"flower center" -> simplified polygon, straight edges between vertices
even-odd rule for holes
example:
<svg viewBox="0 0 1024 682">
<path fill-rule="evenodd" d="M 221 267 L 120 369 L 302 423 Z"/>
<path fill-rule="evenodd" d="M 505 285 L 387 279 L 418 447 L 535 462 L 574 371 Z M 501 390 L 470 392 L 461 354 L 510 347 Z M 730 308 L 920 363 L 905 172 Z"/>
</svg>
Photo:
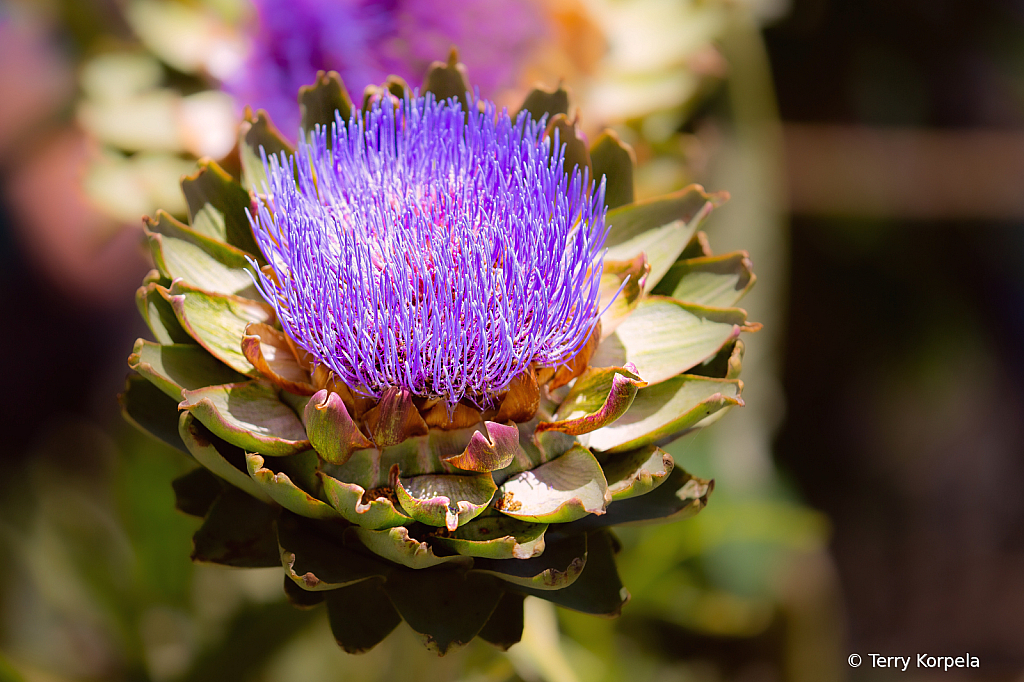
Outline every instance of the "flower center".
<svg viewBox="0 0 1024 682">
<path fill-rule="evenodd" d="M 541 125 L 524 116 L 514 122 L 489 103 L 466 114 L 450 103 L 437 103 L 430 96 L 407 99 L 397 107 L 379 104 L 332 133 L 330 146 L 323 130 L 297 151 L 298 184 L 291 168 L 272 161 L 268 169 L 270 210 L 264 205 L 253 221 L 254 231 L 280 285 L 265 276 L 259 284 L 289 336 L 357 391 L 376 398 L 394 386 L 453 405 L 465 398 L 479 405 L 488 404 L 532 364 L 548 367 L 568 360 L 585 343 L 597 318 L 604 224 L 603 197 L 577 174 L 567 178 L 558 155 L 552 156 Z"/>
</svg>

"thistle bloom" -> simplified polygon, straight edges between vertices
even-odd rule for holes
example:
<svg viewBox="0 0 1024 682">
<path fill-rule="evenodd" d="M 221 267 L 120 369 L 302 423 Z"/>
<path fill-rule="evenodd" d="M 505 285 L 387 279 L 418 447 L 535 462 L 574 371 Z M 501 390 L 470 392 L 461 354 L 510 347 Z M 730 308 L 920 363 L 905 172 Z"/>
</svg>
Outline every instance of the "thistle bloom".
<svg viewBox="0 0 1024 682">
<path fill-rule="evenodd" d="M 297 150 L 298 184 L 290 162 L 270 158 L 268 200 L 252 224 L 259 245 L 274 270 L 272 277 L 261 273 L 261 290 L 288 335 L 350 387 L 374 399 L 393 386 L 454 405 L 464 398 L 486 407 L 531 365 L 553 368 L 577 354 L 593 331 L 599 311 L 604 215 L 603 187 L 595 190 L 585 171 L 567 175 L 545 132 L 545 120 L 535 121 L 524 111 L 514 122 L 491 104 L 472 103 L 466 116 L 457 102 L 438 102 L 430 94 L 398 103 L 381 100 L 365 115 L 338 122 L 329 134 L 324 126 Z"/>
<path fill-rule="evenodd" d="M 266 109 L 289 137 L 297 131 L 299 122 L 295 105 L 295 92 L 313 79 L 318 70 L 336 70 L 348 84 L 379 83 L 392 73 L 411 82 L 420 77 L 437 54 L 456 44 L 464 56 L 473 61 L 477 85 L 492 98 L 500 89 L 511 87 L 523 61 L 547 31 L 542 12 L 529 0 L 283 0 L 254 0 L 256 18 L 250 39 L 250 51 L 243 67 L 226 81 L 225 87 L 241 104 Z"/>
<path fill-rule="evenodd" d="M 742 332 L 757 328 L 735 304 L 755 281 L 745 252 L 713 256 L 698 227 L 721 198 L 694 186 L 648 202 L 632 202 L 632 152 L 610 132 L 588 146 L 566 115 L 565 91 L 533 91 L 515 118 L 472 96 L 455 57 L 430 69 L 422 98 L 392 78 L 355 109 L 336 74 L 318 74 L 316 85 L 301 89 L 303 140 L 294 151 L 262 114 L 243 123 L 239 140 L 242 185 L 209 160 L 182 182 L 191 224 L 159 212 L 145 228 L 156 267 L 137 294 L 138 306 L 156 341 L 138 340 L 122 405 L 129 420 L 192 456 L 200 466 L 174 482 L 178 509 L 204 519 L 194 537 L 193 560 L 239 567 L 281 566 L 288 600 L 302 609 L 325 603 L 335 638 L 347 652 L 367 651 L 404 620 L 439 654 L 478 637 L 505 649 L 521 639 L 524 597 L 531 595 L 586 613 L 617 616 L 629 596 L 615 569 L 612 525 L 686 516 L 702 510 L 714 485 L 682 470 L 660 446 L 707 424 L 741 401 Z"/>
</svg>

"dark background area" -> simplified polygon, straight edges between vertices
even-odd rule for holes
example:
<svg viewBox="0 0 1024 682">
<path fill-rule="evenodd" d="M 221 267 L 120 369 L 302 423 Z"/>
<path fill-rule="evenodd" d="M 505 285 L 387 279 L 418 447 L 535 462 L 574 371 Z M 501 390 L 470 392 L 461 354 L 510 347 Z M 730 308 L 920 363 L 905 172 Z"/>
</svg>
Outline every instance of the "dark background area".
<svg viewBox="0 0 1024 682">
<path fill-rule="evenodd" d="M 850 651 L 890 654 L 978 655 L 986 678 L 1011 679 L 1024 665 L 1024 403 L 1021 387 L 1024 376 L 1024 225 L 1009 215 L 1005 221 L 796 214 L 791 219 L 791 273 L 785 371 L 788 416 L 776 442 L 776 459 L 809 503 L 828 514 L 834 525 L 832 546 L 847 607 Z M 935 128 L 952 133 L 967 129 L 1020 129 L 1024 116 L 1024 4 L 1007 0 L 797 0 L 789 17 L 765 32 L 783 123 Z"/>
</svg>

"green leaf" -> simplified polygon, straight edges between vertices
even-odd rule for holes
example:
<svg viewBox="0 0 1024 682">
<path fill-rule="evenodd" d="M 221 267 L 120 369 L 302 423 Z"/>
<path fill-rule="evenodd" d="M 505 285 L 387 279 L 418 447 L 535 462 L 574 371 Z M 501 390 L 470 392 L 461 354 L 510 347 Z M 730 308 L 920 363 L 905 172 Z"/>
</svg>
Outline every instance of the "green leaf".
<svg viewBox="0 0 1024 682">
<path fill-rule="evenodd" d="M 433 544 L 466 556 L 500 560 L 509 559 L 525 560 L 543 553 L 545 546 L 544 535 L 548 524 L 536 524 L 498 515 L 479 517 L 461 526 L 452 534 L 437 534 L 432 540 Z"/>
<path fill-rule="evenodd" d="M 722 201 L 724 197 L 717 195 L 708 195 L 700 185 L 691 185 L 675 192 L 612 210 L 607 213 L 607 221 L 610 225 L 606 246 L 613 247 L 627 243 L 649 231 L 677 221 L 690 222 Z M 688 237 L 683 247 L 690 241 Z M 707 208 L 709 203 L 713 204 L 711 208 Z"/>
<path fill-rule="evenodd" d="M 349 414 L 341 398 L 337 393 L 320 390 L 307 403 L 304 410 L 304 422 L 309 441 L 324 461 L 334 464 L 344 464 L 355 450 L 373 447 L 373 443 L 363 435 Z"/>
<path fill-rule="evenodd" d="M 575 581 L 584 569 L 588 555 L 587 538 L 585 533 L 553 534 L 553 539 L 549 538 L 542 554 L 532 558 L 520 560 L 497 560 L 479 559 L 474 562 L 473 572 L 485 573 L 517 586 L 544 591 L 564 589 Z"/>
<path fill-rule="evenodd" d="M 402 509 L 415 520 L 433 526 L 443 526 L 452 531 L 476 517 L 487 508 L 497 488 L 490 474 L 486 472 L 479 474 L 428 474 L 403 479 L 394 475 L 394 488 Z"/>
<path fill-rule="evenodd" d="M 272 498 L 259 487 L 250 477 L 247 472 L 244 452 L 239 448 L 217 437 L 212 433 L 188 412 L 182 412 L 178 421 L 178 432 L 188 452 L 207 469 L 233 486 L 240 489 L 266 503 L 272 502 Z"/>
<path fill-rule="evenodd" d="M 354 451 L 344 465 L 325 464 L 323 469 L 339 480 L 357 484 L 364 489 L 391 486 L 390 469 L 397 464 L 402 472 L 407 476 L 435 473 L 458 473 L 459 469 L 443 460 L 458 455 L 464 451 L 477 431 L 477 426 L 464 429 L 450 430 L 430 429 L 427 435 L 407 438 L 397 445 L 380 448 L 370 448 Z"/>
<path fill-rule="evenodd" d="M 652 491 L 644 495 L 613 502 L 603 517 L 588 517 L 573 524 L 573 528 L 586 529 L 625 524 L 653 521 L 659 522 L 684 519 L 695 515 L 707 505 L 708 499 L 714 488 L 714 481 L 697 478 L 676 466 L 662 484 Z"/>
<path fill-rule="evenodd" d="M 559 458 L 578 444 L 577 438 L 557 431 L 537 431 L 536 428 L 540 421 L 539 416 L 530 421 L 518 424 L 520 431 L 520 440 L 523 450 L 523 454 L 517 456 L 511 465 L 505 469 L 494 472 L 495 481 L 500 485 L 514 475 L 534 469 L 539 465 Z"/>
<path fill-rule="evenodd" d="M 182 344 L 162 345 L 138 338 L 128 362 L 130 368 L 138 372 L 170 397 L 180 401 L 184 390 L 193 390 L 206 386 L 240 381 L 246 378 L 220 362 L 201 347 L 193 344 Z"/>
<path fill-rule="evenodd" d="M 246 453 L 245 456 L 249 475 L 264 492 L 284 508 L 306 518 L 326 520 L 338 520 L 343 517 L 333 508 L 297 485 L 289 474 L 283 471 L 277 472 L 266 466 L 266 460 L 258 454 Z M 280 466 L 280 459 L 276 465 Z"/>
<path fill-rule="evenodd" d="M 193 537 L 192 561 L 244 568 L 276 567 L 281 564 L 274 527 L 275 509 L 234 488 L 227 488 L 213 504 L 205 520 Z"/>
<path fill-rule="evenodd" d="M 610 456 L 602 465 L 607 479 L 613 502 L 647 494 L 666 481 L 674 467 L 674 461 L 670 455 L 657 446 L 650 445 L 639 449 Z"/>
<path fill-rule="evenodd" d="M 499 489 L 500 500 L 497 507 L 502 513 L 518 519 L 543 523 L 563 523 L 575 520 L 589 514 L 601 514 L 610 498 L 607 492 L 607 484 L 600 466 L 592 454 L 584 447 L 576 445 L 556 459 L 511 477 Z"/>
<path fill-rule="evenodd" d="M 429 544 L 411 537 L 406 527 L 396 527 L 385 530 L 372 530 L 354 526 L 348 532 L 354 534 L 365 547 L 377 555 L 389 561 L 414 569 L 423 569 L 445 564 L 453 564 L 467 566 L 472 564 L 472 559 L 464 556 L 437 556 Z"/>
<path fill-rule="evenodd" d="M 521 641 L 524 627 L 524 595 L 508 592 L 504 592 L 495 609 L 488 621 L 478 635 L 478 637 L 494 645 L 503 651 L 507 651 L 513 645 Z"/>
<path fill-rule="evenodd" d="M 713 357 L 727 344 L 739 336 L 746 315 L 737 309 L 712 309 L 689 305 L 669 298 L 651 296 L 642 300 L 630 316 L 621 323 L 616 331 L 599 345 L 591 360 L 591 367 L 622 367 L 631 362 L 641 379 L 653 385 L 671 378 Z"/>
<path fill-rule="evenodd" d="M 581 442 L 595 450 L 609 452 L 623 452 L 649 445 L 667 442 L 698 426 L 701 421 L 731 405 L 743 405 L 741 395 L 742 383 L 737 380 L 723 380 L 687 375 L 680 375 L 662 383 L 639 390 L 629 410 L 617 422 L 580 437 Z"/>
<path fill-rule="evenodd" d="M 307 134 L 314 131 L 317 125 L 324 126 L 328 131 L 327 140 L 331 144 L 331 131 L 336 122 L 336 117 L 339 116 L 343 124 L 347 123 L 352 113 L 352 101 L 338 73 L 333 71 L 318 71 L 313 85 L 300 87 L 298 96 L 301 114 L 301 127 Z"/>
<path fill-rule="evenodd" d="M 707 217 L 716 205 L 720 204 L 724 199 L 723 195 L 707 195 L 699 185 L 692 185 L 677 192 L 655 199 L 625 206 L 609 211 L 605 219 L 609 230 L 605 245 L 609 248 L 606 257 L 610 260 L 630 260 L 642 253 L 646 253 L 651 271 L 645 285 L 645 291 L 650 291 L 661 279 L 687 245 L 697 228 Z"/>
<path fill-rule="evenodd" d="M 572 435 L 582 435 L 614 422 L 626 412 L 632 403 L 639 388 L 648 385 L 635 372 L 633 365 L 629 364 L 626 368 L 618 367 L 600 368 L 590 367 L 579 377 L 553 417 L 554 421 L 549 422 L 541 421 L 536 428 L 538 432 L 557 431 Z"/>
<path fill-rule="evenodd" d="M 396 609 L 414 631 L 421 634 L 428 649 L 443 655 L 455 647 L 467 644 L 481 631 L 494 611 L 503 592 L 497 581 L 484 575 L 447 570 L 420 571 L 398 571 L 384 584 L 383 589 Z"/>
<path fill-rule="evenodd" d="M 249 193 L 215 162 L 208 159 L 201 159 L 199 163 L 199 169 L 193 174 L 182 179 L 181 188 L 187 203 L 191 229 L 198 233 L 220 241 L 254 256 L 260 263 L 265 262 L 254 238 L 246 212 L 251 203 Z"/>
<path fill-rule="evenodd" d="M 605 260 L 599 284 L 600 288 L 600 296 L 599 309 L 603 311 L 600 318 L 602 339 L 610 335 L 633 311 L 641 300 L 646 282 L 650 272 L 650 266 L 644 253 L 640 253 L 630 261 L 617 261 Z"/>
<path fill-rule="evenodd" d="M 582 574 L 570 586 L 556 590 L 543 590 L 520 587 L 514 587 L 516 591 L 541 598 L 569 609 L 589 614 L 613 617 L 620 615 L 622 607 L 629 599 L 629 594 L 619 578 L 614 559 L 612 540 L 605 532 L 592 532 L 587 535 L 587 561 Z"/>
<path fill-rule="evenodd" d="M 222 481 L 212 473 L 204 467 L 199 467 L 171 481 L 175 496 L 175 508 L 191 516 L 202 518 L 206 516 L 214 502 L 224 489 Z"/>
<path fill-rule="evenodd" d="M 658 284 L 654 291 L 682 301 L 715 307 L 732 307 L 752 288 L 756 281 L 748 252 L 742 251 L 717 256 L 695 258 L 677 261 Z"/>
<path fill-rule="evenodd" d="M 125 389 L 118 397 L 123 417 L 142 431 L 176 449 L 186 453 L 186 447 L 178 433 L 178 416 L 177 403 L 158 388 L 141 376 L 131 374 L 126 380 Z"/>
<path fill-rule="evenodd" d="M 195 344 L 194 338 L 182 327 L 171 304 L 169 291 L 156 281 L 150 281 L 139 288 L 136 293 L 136 304 L 142 317 L 158 342 L 165 345 L 178 344 Z"/>
<path fill-rule="evenodd" d="M 278 542 L 280 550 L 280 560 L 289 578 L 304 590 L 315 591 L 332 590 L 356 584 L 374 577 L 386 577 L 391 570 L 388 566 L 350 550 L 329 535 L 327 529 L 321 529 L 309 522 L 285 511 L 278 522 Z"/>
<path fill-rule="evenodd" d="M 567 92 L 560 83 L 555 90 L 549 91 L 538 88 L 533 89 L 526 97 L 516 116 L 524 111 L 528 111 L 533 120 L 538 121 L 545 116 L 552 117 L 558 114 L 567 114 L 569 105 Z"/>
<path fill-rule="evenodd" d="M 261 381 L 248 381 L 239 383 L 205 387 L 195 390 L 183 392 L 183 400 L 180 407 L 189 411 L 217 436 L 250 452 L 257 452 L 271 456 L 287 456 L 309 449 L 310 445 L 303 426 L 291 408 L 279 400 L 276 389 Z"/>
<path fill-rule="evenodd" d="M 187 284 L 206 290 L 236 294 L 249 298 L 259 297 L 252 278 L 253 268 L 247 260 L 245 252 L 191 230 L 163 211 L 158 211 L 156 221 L 146 217 L 144 228 L 155 264 L 162 275 L 172 280 L 180 278 Z"/>
<path fill-rule="evenodd" d="M 469 83 L 465 66 L 459 62 L 457 49 L 452 48 L 447 62 L 436 61 L 432 62 L 425 77 L 422 91 L 432 93 L 438 101 L 444 101 L 454 97 L 459 101 L 464 112 L 469 111 L 468 94 L 471 89 Z"/>
<path fill-rule="evenodd" d="M 604 129 L 590 149 L 595 182 L 600 183 L 602 177 L 606 177 L 605 204 L 610 209 L 634 203 L 634 169 L 636 162 L 635 155 L 631 147 L 622 141 L 614 130 Z"/>
<path fill-rule="evenodd" d="M 143 278 L 142 284 L 145 286 L 154 283 L 168 288 L 171 284 L 171 281 L 163 276 L 157 269 L 151 269 Z"/>
<path fill-rule="evenodd" d="M 330 504 L 335 509 L 348 521 L 371 530 L 380 530 L 405 525 L 413 520 L 401 512 L 396 501 L 392 501 L 387 494 L 377 497 L 374 491 L 369 492 L 359 485 L 340 481 L 324 472 L 317 472 L 320 478 L 324 496 Z M 393 491 L 388 487 L 387 492 L 393 495 Z"/>
<path fill-rule="evenodd" d="M 252 323 L 262 322 L 269 323 L 274 319 L 273 310 L 265 304 L 236 296 L 210 293 L 189 286 L 179 281 L 173 284 L 167 296 L 181 325 L 193 339 L 224 363 L 242 374 L 253 375 L 255 371 L 242 352 L 241 343 L 247 326 Z"/>
<path fill-rule="evenodd" d="M 263 162 L 264 154 L 268 160 L 272 156 L 278 156 L 283 152 L 289 157 L 294 156 L 294 150 L 270 120 L 266 112 L 260 109 L 254 117 L 248 110 L 239 130 L 239 146 L 244 185 L 249 190 L 258 195 L 265 193 L 269 186 Z"/>
<path fill-rule="evenodd" d="M 350 655 L 368 651 L 386 638 L 402 620 L 400 616 L 382 590 L 380 581 L 372 580 L 352 586 L 330 591 L 325 596 L 330 626 L 335 639 L 340 647 Z"/>
</svg>

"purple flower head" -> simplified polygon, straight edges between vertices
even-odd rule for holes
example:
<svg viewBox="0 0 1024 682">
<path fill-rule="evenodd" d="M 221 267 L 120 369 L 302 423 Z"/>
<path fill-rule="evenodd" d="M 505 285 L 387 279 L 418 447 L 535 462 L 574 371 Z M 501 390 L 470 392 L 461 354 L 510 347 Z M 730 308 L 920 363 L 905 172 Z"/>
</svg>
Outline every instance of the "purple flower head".
<svg viewBox="0 0 1024 682">
<path fill-rule="evenodd" d="M 546 32 L 546 26 L 534 0 L 312 0 L 253 0 L 256 11 L 249 54 L 244 66 L 223 85 L 242 104 L 265 109 L 288 136 L 294 136 L 299 126 L 295 95 L 300 86 L 313 82 L 318 70 L 337 70 L 346 84 L 381 83 L 390 73 L 400 76 L 415 86 L 436 56 L 446 54 L 453 45 L 457 46 L 465 62 L 474 64 L 472 76 L 475 83 L 490 96 L 514 83 L 522 61 Z"/>
<path fill-rule="evenodd" d="M 338 120 L 330 133 L 320 127 L 292 158 L 269 158 L 267 201 L 251 219 L 256 238 L 277 279 L 260 275 L 259 288 L 276 311 L 286 334 L 357 392 L 377 398 L 389 387 L 407 388 L 414 395 L 443 399 L 450 406 L 465 398 L 479 406 L 488 405 L 532 364 L 555 367 L 580 351 L 597 322 L 605 235 L 603 183 L 596 188 L 584 172 L 563 173 L 563 148 L 544 134 L 544 123 L 522 114 L 515 121 L 490 103 L 472 102 L 467 116 L 454 100 L 439 103 L 429 95 L 409 97 L 395 107 L 386 99 L 346 122 Z"/>
</svg>

